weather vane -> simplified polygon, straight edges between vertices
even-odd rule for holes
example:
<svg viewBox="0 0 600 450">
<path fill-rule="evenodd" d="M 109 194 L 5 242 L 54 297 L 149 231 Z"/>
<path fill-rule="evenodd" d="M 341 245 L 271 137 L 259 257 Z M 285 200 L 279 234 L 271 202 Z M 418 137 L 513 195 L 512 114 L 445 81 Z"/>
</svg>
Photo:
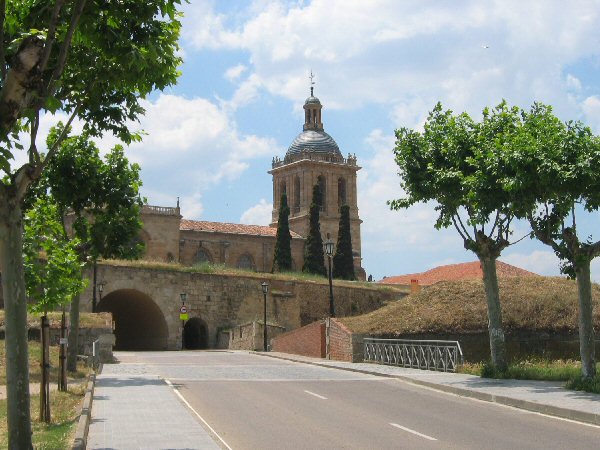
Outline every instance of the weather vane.
<svg viewBox="0 0 600 450">
<path fill-rule="evenodd" d="M 311 94 L 312 97 L 313 95 L 313 85 L 316 83 L 312 80 L 314 79 L 314 74 L 312 73 L 312 69 L 311 69 L 309 77 L 310 81 L 311 88 L 310 86 Z"/>
</svg>

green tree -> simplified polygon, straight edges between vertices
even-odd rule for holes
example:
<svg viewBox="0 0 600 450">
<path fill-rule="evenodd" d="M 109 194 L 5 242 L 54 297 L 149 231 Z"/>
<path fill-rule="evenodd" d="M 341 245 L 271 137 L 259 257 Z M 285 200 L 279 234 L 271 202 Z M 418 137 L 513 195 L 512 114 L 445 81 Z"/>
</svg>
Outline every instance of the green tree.
<svg viewBox="0 0 600 450">
<path fill-rule="evenodd" d="M 290 210 L 287 203 L 287 197 L 284 192 L 281 197 L 278 219 L 278 224 L 277 229 L 272 272 L 279 271 L 291 271 L 292 267 L 291 244 L 291 236 L 289 226 L 289 218 Z"/>
<path fill-rule="evenodd" d="M 89 268 L 94 266 L 99 258 L 111 258 L 134 259 L 140 255 L 143 247 L 136 238 L 142 226 L 139 214 L 141 203 L 139 192 L 141 181 L 139 177 L 140 166 L 136 164 L 130 164 L 124 154 L 122 146 L 116 145 L 106 156 L 106 162 L 102 161 L 97 147 L 87 134 L 66 137 L 61 143 L 55 156 L 48 166 L 45 177 L 51 194 L 57 203 L 64 221 L 72 220 L 71 230 L 72 236 L 80 242 L 77 248 L 80 261 Z M 71 301 L 69 342 L 67 365 L 69 371 L 76 371 L 77 342 L 79 323 L 79 294 Z M 62 132 L 62 125 L 51 130 L 47 140 L 49 147 Z"/>
<path fill-rule="evenodd" d="M 0 170 L 4 173 L 0 177 L 0 270 L 2 274 L 6 321 L 7 424 L 10 449 L 28 449 L 32 447 L 31 441 L 25 287 L 23 261 L 23 217 L 22 202 L 29 185 L 40 176 L 65 136 L 59 136 L 44 158 L 37 149 L 37 135 L 42 114 L 60 110 L 68 115 L 67 127 L 78 116 L 84 123 L 84 130 L 94 137 L 110 131 L 127 143 L 140 137 L 129 130 L 129 125 L 144 112 L 139 100 L 155 89 L 163 89 L 176 81 L 180 59 L 176 54 L 180 25 L 177 7 L 181 0 L 126 0 L 106 2 L 81 0 L 27 1 L 0 1 Z M 26 153 L 26 163 L 19 167 L 12 167 L 10 161 L 20 152 Z M 18 139 L 21 132 L 29 133 L 28 145 L 24 146 Z"/>
<path fill-rule="evenodd" d="M 304 262 L 302 270 L 304 272 L 327 276 L 324 260 L 323 242 L 320 230 L 320 223 L 319 219 L 321 200 L 321 194 L 319 186 L 315 185 L 313 189 L 312 201 L 310 206 L 309 227 L 309 233 L 306 240 L 305 247 Z"/>
<path fill-rule="evenodd" d="M 79 260 L 76 249 L 79 241 L 68 239 L 64 231 L 61 218 L 57 207 L 49 196 L 41 196 L 35 202 L 32 207 L 25 215 L 24 240 L 24 271 L 28 298 L 33 302 L 29 305 L 30 310 L 41 314 L 42 372 L 40 395 L 40 419 L 50 423 L 49 379 L 49 344 L 47 312 L 66 303 L 74 296 L 78 295 L 86 287 L 86 282 L 82 278 L 82 265 Z"/>
<path fill-rule="evenodd" d="M 436 229 L 454 226 L 463 240 L 465 248 L 475 253 L 480 261 L 482 267 L 489 323 L 490 350 L 492 362 L 500 371 L 506 368 L 505 344 L 496 268 L 496 260 L 508 245 L 512 233 L 510 227 L 515 215 L 513 208 L 514 199 L 512 193 L 504 188 L 505 176 L 502 170 L 502 157 L 507 150 L 519 148 L 522 126 L 519 108 L 510 108 L 503 102 L 494 109 L 484 109 L 482 122 L 475 123 L 467 114 L 453 115 L 451 111 L 443 111 L 439 102 L 426 120 L 423 133 L 405 128 L 396 131 L 395 159 L 400 169 L 401 185 L 405 192 L 405 198 L 388 202 L 394 210 L 407 208 L 419 202 L 436 201 L 439 215 L 435 225 Z"/>
<path fill-rule="evenodd" d="M 579 302 L 579 336 L 583 378 L 592 378 L 596 373 L 592 297 L 590 271 L 591 261 L 600 254 L 600 241 L 594 241 L 592 235 L 582 237 L 577 218 L 587 214 L 596 214 L 600 208 L 600 137 L 593 135 L 590 129 L 579 122 L 562 122 L 553 114 L 550 106 L 534 103 L 529 112 L 523 112 L 525 134 L 521 146 L 506 154 L 504 164 L 514 181 L 506 185 L 519 200 L 518 205 L 528 218 L 536 238 L 551 247 L 561 261 L 561 271 L 577 281 Z"/>
<path fill-rule="evenodd" d="M 340 218 L 338 236 L 336 248 L 336 252 L 333 258 L 333 277 L 335 278 L 349 280 L 355 280 L 354 266 L 352 246 L 349 213 L 350 209 L 348 205 L 343 205 L 340 209 Z"/>
</svg>

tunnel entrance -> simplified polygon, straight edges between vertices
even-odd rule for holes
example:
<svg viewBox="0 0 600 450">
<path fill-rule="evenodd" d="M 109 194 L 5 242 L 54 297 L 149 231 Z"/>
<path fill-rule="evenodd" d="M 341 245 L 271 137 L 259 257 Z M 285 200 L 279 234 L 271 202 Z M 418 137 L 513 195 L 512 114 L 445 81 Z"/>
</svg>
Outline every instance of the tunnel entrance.
<svg viewBox="0 0 600 450">
<path fill-rule="evenodd" d="M 120 289 L 107 295 L 98 303 L 98 312 L 112 312 L 115 328 L 114 332 L 116 339 L 115 350 L 166 350 L 168 333 L 166 322 L 161 310 L 151 298 L 142 292 L 132 289 Z"/>
<path fill-rule="evenodd" d="M 207 324 L 201 319 L 196 317 L 190 319 L 185 323 L 184 330 L 184 349 L 208 349 L 208 339 Z"/>
</svg>

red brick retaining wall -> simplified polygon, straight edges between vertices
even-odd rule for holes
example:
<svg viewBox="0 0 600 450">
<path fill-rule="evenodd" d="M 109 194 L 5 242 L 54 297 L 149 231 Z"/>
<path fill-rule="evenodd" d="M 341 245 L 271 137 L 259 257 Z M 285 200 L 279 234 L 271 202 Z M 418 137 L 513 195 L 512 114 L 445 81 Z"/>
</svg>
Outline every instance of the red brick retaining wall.
<svg viewBox="0 0 600 450">
<path fill-rule="evenodd" d="M 280 335 L 272 339 L 272 351 L 295 354 L 312 357 L 325 358 L 325 324 L 321 321 L 317 321 L 305 326 Z"/>
</svg>

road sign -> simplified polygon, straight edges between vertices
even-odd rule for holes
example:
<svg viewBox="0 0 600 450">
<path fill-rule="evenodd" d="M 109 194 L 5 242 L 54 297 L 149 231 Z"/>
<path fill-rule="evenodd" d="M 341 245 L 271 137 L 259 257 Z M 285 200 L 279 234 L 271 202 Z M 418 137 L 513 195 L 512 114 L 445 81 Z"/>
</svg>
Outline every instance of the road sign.
<svg viewBox="0 0 600 450">
<path fill-rule="evenodd" d="M 180 308 L 180 314 L 186 314 L 188 311 L 187 307 L 184 305 L 183 304 Z"/>
<path fill-rule="evenodd" d="M 189 317 L 190 316 L 186 313 L 180 313 L 180 320 L 185 321 L 187 321 Z"/>
</svg>

